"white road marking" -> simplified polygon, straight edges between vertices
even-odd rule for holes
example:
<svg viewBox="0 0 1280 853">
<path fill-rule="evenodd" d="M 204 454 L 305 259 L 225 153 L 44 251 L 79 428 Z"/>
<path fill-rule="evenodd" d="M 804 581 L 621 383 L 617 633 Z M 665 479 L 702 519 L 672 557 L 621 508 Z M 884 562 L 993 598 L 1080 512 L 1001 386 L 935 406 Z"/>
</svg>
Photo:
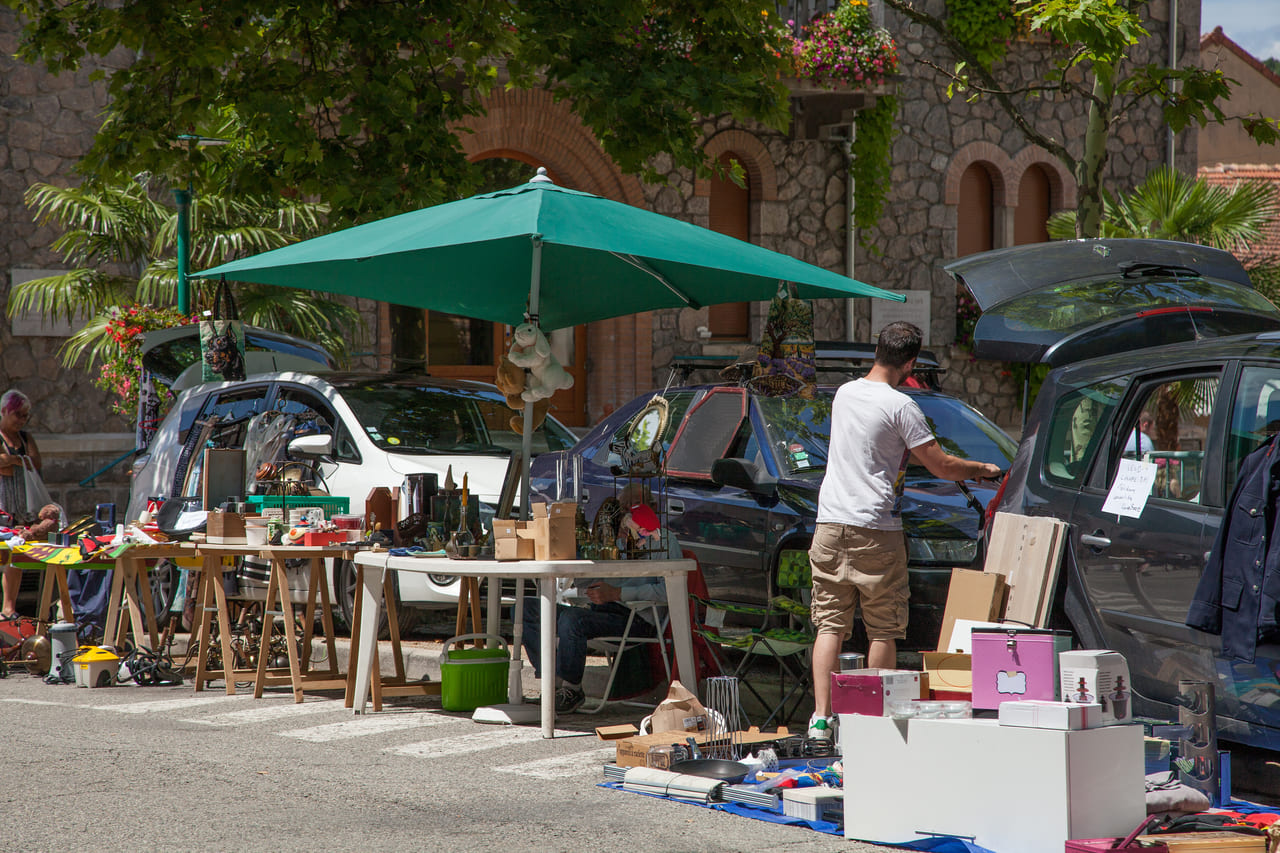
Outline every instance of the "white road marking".
<svg viewBox="0 0 1280 853">
<path fill-rule="evenodd" d="M 54 706 L 73 707 L 90 708 L 99 706 L 84 705 L 80 705 L 73 703 L 54 701 L 17 698 L 5 698 L 0 701 L 12 703 L 40 706 Z"/>
<path fill-rule="evenodd" d="M 282 736 L 291 737 L 310 742 L 327 742 L 422 727 L 433 726 L 456 721 L 456 718 L 434 715 L 429 713 L 413 712 L 414 713 L 365 715 L 348 721 L 282 732 Z"/>
<path fill-rule="evenodd" d="M 107 705 L 99 706 L 102 710 L 131 714 L 143 714 L 191 709 L 208 706 L 216 703 L 253 701 L 252 695 L 247 693 L 230 696 L 225 695 L 156 701 L 146 701 L 114 706 Z"/>
<path fill-rule="evenodd" d="M 343 700 L 329 700 L 307 701 L 297 705 L 290 700 L 288 704 L 271 705 L 218 714 L 209 717 L 185 719 L 182 722 L 214 726 L 229 726 L 267 722 L 293 717 L 344 709 Z"/>
<path fill-rule="evenodd" d="M 496 730 L 492 729 L 472 734 L 415 743 L 387 749 L 385 752 L 425 758 L 436 758 L 477 752 L 517 744 L 537 741 L 542 739 L 541 729 L 511 726 Z M 556 736 L 567 736 L 579 733 L 556 730 Z"/>
<path fill-rule="evenodd" d="M 600 766 L 612 760 L 616 754 L 616 748 L 590 749 L 582 752 L 564 756 L 557 756 L 509 766 L 492 768 L 495 772 L 510 773 L 529 776 L 549 780 L 571 777 L 581 777 L 593 770 L 599 770 Z"/>
</svg>

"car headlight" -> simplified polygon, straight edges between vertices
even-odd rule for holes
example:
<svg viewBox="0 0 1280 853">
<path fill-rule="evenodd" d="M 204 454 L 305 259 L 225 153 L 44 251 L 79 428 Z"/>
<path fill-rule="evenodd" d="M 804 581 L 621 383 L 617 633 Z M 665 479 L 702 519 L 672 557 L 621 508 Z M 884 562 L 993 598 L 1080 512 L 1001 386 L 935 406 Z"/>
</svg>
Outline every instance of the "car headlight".
<svg viewBox="0 0 1280 853">
<path fill-rule="evenodd" d="M 925 538 L 907 537 L 909 561 L 932 563 L 941 563 L 961 566 L 971 564 L 976 558 L 978 545 L 977 540 L 948 538 Z"/>
</svg>

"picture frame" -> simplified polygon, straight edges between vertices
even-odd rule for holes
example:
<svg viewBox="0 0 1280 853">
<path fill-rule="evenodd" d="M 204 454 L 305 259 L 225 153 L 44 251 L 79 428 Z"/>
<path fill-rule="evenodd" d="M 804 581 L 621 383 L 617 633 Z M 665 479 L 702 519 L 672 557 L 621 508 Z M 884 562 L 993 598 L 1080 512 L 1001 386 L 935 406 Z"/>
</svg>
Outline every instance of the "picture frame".
<svg viewBox="0 0 1280 853">
<path fill-rule="evenodd" d="M 627 438 L 628 449 L 637 454 L 653 451 L 660 444 L 669 419 L 669 402 L 663 397 L 655 395 L 633 419 L 628 427 Z"/>
<path fill-rule="evenodd" d="M 522 450 L 513 450 L 510 455 L 494 517 L 500 519 L 511 519 L 519 487 L 524 461 Z"/>
</svg>

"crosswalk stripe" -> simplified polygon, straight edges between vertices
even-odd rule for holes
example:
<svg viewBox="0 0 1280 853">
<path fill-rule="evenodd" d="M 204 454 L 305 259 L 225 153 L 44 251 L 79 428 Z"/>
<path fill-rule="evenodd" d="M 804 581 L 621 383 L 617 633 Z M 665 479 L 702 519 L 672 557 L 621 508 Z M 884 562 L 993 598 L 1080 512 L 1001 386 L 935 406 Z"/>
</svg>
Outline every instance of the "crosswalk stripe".
<svg viewBox="0 0 1280 853">
<path fill-rule="evenodd" d="M 11 703 L 40 706 L 89 707 L 96 707 L 98 706 L 80 705 L 72 703 L 44 700 L 38 700 L 19 698 L 5 698 L 0 701 Z"/>
<path fill-rule="evenodd" d="M 520 764 L 493 768 L 495 772 L 509 773 L 534 777 L 549 780 L 561 778 L 582 776 L 593 770 L 599 771 L 600 765 L 613 759 L 616 753 L 616 748 L 592 749 L 569 755 L 536 760 Z"/>
<path fill-rule="evenodd" d="M 113 706 L 109 705 L 98 706 L 103 710 L 129 714 L 143 714 L 191 709 L 208 706 L 216 703 L 235 702 L 247 702 L 253 699 L 252 694 L 229 695 L 186 698 L 172 700 L 146 701 Z"/>
<path fill-rule="evenodd" d="M 371 716 L 365 715 L 353 720 L 282 732 L 282 736 L 290 737 L 310 742 L 327 742 L 422 727 L 433 726 L 457 721 L 453 718 L 425 713 L 383 714 Z"/>
<path fill-rule="evenodd" d="M 540 728 L 510 727 L 499 729 L 491 729 L 473 734 L 422 742 L 389 748 L 385 752 L 425 758 L 434 758 L 465 754 L 512 745 L 540 740 L 542 736 Z M 556 736 L 576 735 L 581 733 L 556 730 Z"/>
<path fill-rule="evenodd" d="M 300 716 L 338 710 L 342 710 L 345 706 L 342 700 L 326 699 L 328 700 L 306 701 L 300 704 L 293 703 L 252 708 L 218 714 L 203 718 L 184 719 L 183 722 L 214 726 L 228 726 L 268 722 Z"/>
</svg>

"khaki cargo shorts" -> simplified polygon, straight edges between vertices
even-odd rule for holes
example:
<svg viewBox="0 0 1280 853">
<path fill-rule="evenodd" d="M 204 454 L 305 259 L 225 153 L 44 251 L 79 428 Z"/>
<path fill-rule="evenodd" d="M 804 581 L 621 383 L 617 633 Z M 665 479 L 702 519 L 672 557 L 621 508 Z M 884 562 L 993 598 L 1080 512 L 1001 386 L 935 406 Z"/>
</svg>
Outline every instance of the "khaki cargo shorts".
<svg viewBox="0 0 1280 853">
<path fill-rule="evenodd" d="M 868 638 L 872 640 L 898 640 L 906 637 L 909 590 L 905 538 L 902 530 L 881 530 L 831 523 L 818 523 L 809 553 L 812 575 L 811 619 L 818 633 L 839 634 L 843 641 L 851 636 L 855 611 L 859 606 Z"/>
</svg>

